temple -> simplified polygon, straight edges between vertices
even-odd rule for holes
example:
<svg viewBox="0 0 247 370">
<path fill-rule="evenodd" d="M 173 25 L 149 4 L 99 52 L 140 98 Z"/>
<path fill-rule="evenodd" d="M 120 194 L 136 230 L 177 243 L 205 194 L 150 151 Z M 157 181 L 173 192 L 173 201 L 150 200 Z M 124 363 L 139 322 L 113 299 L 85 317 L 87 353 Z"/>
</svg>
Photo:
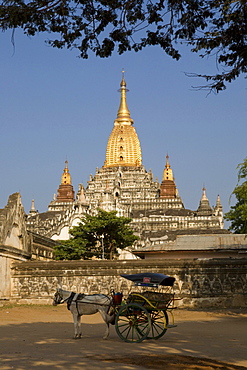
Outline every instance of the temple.
<svg viewBox="0 0 247 370">
<path fill-rule="evenodd" d="M 85 213 L 96 214 L 98 208 L 108 211 L 115 210 L 119 216 L 132 217 L 131 226 L 140 239 L 133 248 L 138 250 L 152 244 L 176 239 L 177 235 L 220 233 L 224 233 L 222 206 L 218 195 L 215 207 L 211 207 L 204 186 L 197 210 L 190 210 L 185 208 L 176 186 L 170 161 L 170 157 L 166 155 L 161 183 L 154 179 L 152 171 L 147 171 L 142 163 L 142 152 L 140 143 L 127 102 L 127 85 L 123 73 L 120 85 L 120 104 L 114 124 L 108 140 L 105 159 L 102 167 L 96 169 L 95 175 L 90 175 L 86 188 L 80 183 L 76 197 L 74 191 L 67 161 L 62 175 L 61 183 L 53 199 L 49 205 L 47 212 L 41 213 L 36 212 L 33 202 L 28 218 L 28 228 L 34 232 L 56 240 L 69 238 L 69 229 L 78 223 Z"/>
</svg>

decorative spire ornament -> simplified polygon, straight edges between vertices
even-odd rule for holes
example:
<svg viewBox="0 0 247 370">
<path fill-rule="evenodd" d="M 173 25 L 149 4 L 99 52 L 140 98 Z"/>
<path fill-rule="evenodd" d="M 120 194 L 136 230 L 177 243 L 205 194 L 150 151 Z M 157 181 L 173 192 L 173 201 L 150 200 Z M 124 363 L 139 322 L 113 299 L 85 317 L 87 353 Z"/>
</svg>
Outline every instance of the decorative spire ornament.
<svg viewBox="0 0 247 370">
<path fill-rule="evenodd" d="M 64 171 L 62 175 L 61 181 L 61 185 L 63 185 L 67 184 L 71 185 L 72 182 L 70 173 L 69 172 L 68 166 L 68 162 L 66 159 L 65 164 L 65 166 Z"/>
<path fill-rule="evenodd" d="M 104 167 L 111 167 L 124 166 L 137 167 L 142 165 L 142 154 L 141 149 L 140 142 L 134 127 L 133 126 L 134 122 L 130 115 L 130 112 L 127 104 L 126 95 L 127 90 L 126 86 L 126 82 L 124 76 L 124 71 L 122 71 L 122 79 L 120 85 L 120 90 L 121 95 L 119 107 L 116 120 L 114 122 L 114 126 L 109 138 L 107 146 L 106 155 L 106 159 L 104 163 Z"/>
<path fill-rule="evenodd" d="M 130 112 L 127 104 L 126 93 L 126 92 L 130 91 L 126 88 L 126 82 L 124 76 L 124 71 L 122 71 L 122 79 L 120 85 L 120 90 L 118 90 L 121 94 L 120 104 L 119 107 L 117 115 L 117 119 L 115 120 L 114 125 L 118 125 L 123 124 L 132 125 L 134 121 L 133 120 L 130 115 Z"/>
<path fill-rule="evenodd" d="M 66 159 L 65 163 L 65 167 L 61 178 L 61 183 L 58 189 L 58 192 L 56 202 L 73 202 L 74 200 L 74 192 L 72 184 L 71 176 L 69 172 L 68 166 L 68 162 Z"/>
<path fill-rule="evenodd" d="M 174 181 L 173 172 L 172 170 L 169 161 L 169 157 L 167 153 L 166 158 L 166 164 L 164 169 L 163 174 L 162 182 L 160 186 L 160 198 L 163 199 L 167 198 L 172 199 L 177 197 L 178 196 L 178 192 Z"/>
</svg>

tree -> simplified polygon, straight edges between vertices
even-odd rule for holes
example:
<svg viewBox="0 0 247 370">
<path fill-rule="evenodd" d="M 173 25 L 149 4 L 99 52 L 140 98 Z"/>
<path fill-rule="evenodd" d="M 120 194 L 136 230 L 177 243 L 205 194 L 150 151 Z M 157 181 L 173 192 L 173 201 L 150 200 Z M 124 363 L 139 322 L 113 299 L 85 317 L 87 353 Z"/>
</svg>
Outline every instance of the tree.
<svg viewBox="0 0 247 370">
<path fill-rule="evenodd" d="M 235 205 L 231 207 L 230 211 L 224 216 L 227 221 L 231 221 L 231 225 L 229 229 L 234 231 L 234 233 L 247 234 L 247 156 L 242 163 L 237 166 L 239 170 L 238 175 L 238 183 L 233 192 L 235 196 L 237 201 Z M 244 179 L 246 180 L 241 183 L 240 185 L 240 181 Z"/>
<path fill-rule="evenodd" d="M 177 44 L 182 43 L 190 45 L 192 52 L 200 53 L 201 57 L 212 55 L 216 56 L 218 67 L 222 67 L 221 71 L 213 75 L 196 75 L 205 78 L 208 82 L 206 86 L 217 92 L 226 88 L 226 83 L 236 79 L 241 73 L 245 74 L 247 70 L 247 7 L 246 0 L 115 0 L 2 0 L 0 10 L 0 28 L 4 30 L 21 28 L 27 35 L 32 36 L 40 32 L 47 32 L 53 34 L 53 39 L 47 42 L 54 47 L 61 48 L 65 47 L 78 49 L 82 58 L 88 58 L 89 49 L 101 57 L 109 57 L 115 49 L 120 54 L 130 50 L 139 51 L 146 47 L 156 45 L 160 46 L 168 55 L 177 60 L 181 57 Z"/>
<path fill-rule="evenodd" d="M 93 257 L 99 258 L 112 259 L 117 253 L 117 249 L 123 249 L 129 246 L 131 246 L 138 237 L 134 235 L 132 230 L 129 225 L 132 219 L 124 217 L 117 217 L 115 211 L 107 212 L 102 210 L 98 210 L 98 216 L 86 215 L 81 219 L 81 223 L 77 226 L 74 226 L 70 231 L 71 239 L 62 242 L 61 245 L 56 246 L 54 252 L 56 259 L 89 259 Z"/>
<path fill-rule="evenodd" d="M 65 240 L 61 240 L 58 245 L 55 246 L 54 251 L 54 255 L 56 260 L 78 260 L 83 259 L 86 252 L 86 244 L 85 240 L 79 238 L 75 238 L 73 239 Z"/>
</svg>

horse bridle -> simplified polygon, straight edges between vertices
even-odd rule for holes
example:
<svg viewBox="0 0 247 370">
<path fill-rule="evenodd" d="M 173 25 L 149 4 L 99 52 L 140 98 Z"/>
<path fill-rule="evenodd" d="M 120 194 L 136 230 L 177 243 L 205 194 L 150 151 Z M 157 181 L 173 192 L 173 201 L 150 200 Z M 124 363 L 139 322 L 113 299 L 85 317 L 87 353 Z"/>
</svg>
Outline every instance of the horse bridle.
<svg viewBox="0 0 247 370">
<path fill-rule="evenodd" d="M 55 294 L 55 300 L 54 300 L 56 304 L 61 304 L 65 302 L 65 301 L 59 291 L 58 290 Z M 58 300 L 59 297 L 59 302 Z"/>
<path fill-rule="evenodd" d="M 71 292 L 71 293 L 69 297 L 65 299 L 63 299 L 63 297 L 58 290 L 55 294 L 55 303 L 58 304 L 62 304 L 66 302 L 67 304 L 68 311 L 69 309 L 71 304 L 76 294 L 77 293 Z M 77 304 L 77 301 L 76 302 Z"/>
</svg>

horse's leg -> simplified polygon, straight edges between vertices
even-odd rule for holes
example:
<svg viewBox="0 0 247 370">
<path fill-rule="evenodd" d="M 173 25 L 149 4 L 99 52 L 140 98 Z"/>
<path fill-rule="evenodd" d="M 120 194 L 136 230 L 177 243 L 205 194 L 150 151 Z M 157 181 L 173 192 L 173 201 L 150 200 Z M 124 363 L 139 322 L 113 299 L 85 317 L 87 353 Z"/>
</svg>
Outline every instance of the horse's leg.
<svg viewBox="0 0 247 370">
<path fill-rule="evenodd" d="M 81 329 L 81 317 L 78 313 L 77 319 L 77 323 L 78 333 L 78 338 L 81 338 L 82 334 Z"/>
<path fill-rule="evenodd" d="M 74 339 L 82 338 L 81 337 L 81 327 L 80 316 L 77 311 L 77 309 L 76 307 L 71 305 L 70 310 L 73 316 L 74 324 L 74 332 L 75 330 Z"/>
<path fill-rule="evenodd" d="M 106 329 L 105 333 L 103 337 L 103 339 L 107 339 L 109 335 L 109 322 L 107 320 L 106 313 L 103 311 L 99 311 L 106 325 Z"/>
<path fill-rule="evenodd" d="M 107 339 L 109 335 L 109 323 L 111 323 L 115 318 L 115 314 L 111 315 L 111 316 L 107 314 L 104 310 L 100 310 L 99 308 L 99 313 L 100 313 L 103 319 L 106 324 L 106 329 L 105 333 L 103 337 L 103 339 Z"/>
</svg>

